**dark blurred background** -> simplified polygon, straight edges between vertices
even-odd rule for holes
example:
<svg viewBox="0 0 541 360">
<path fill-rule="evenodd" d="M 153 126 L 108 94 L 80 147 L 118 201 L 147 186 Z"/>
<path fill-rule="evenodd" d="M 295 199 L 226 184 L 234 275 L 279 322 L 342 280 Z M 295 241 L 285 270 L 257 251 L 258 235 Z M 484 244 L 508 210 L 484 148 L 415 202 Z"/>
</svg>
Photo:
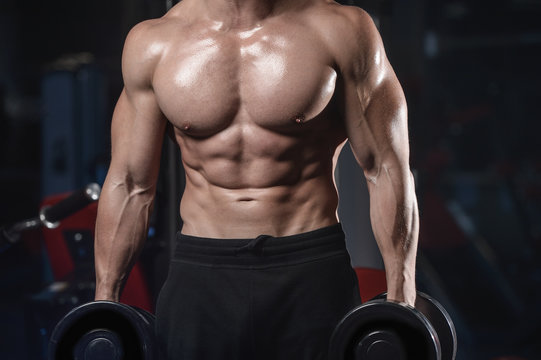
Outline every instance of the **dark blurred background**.
<svg viewBox="0 0 541 360">
<path fill-rule="evenodd" d="M 537 139 L 540 129 L 541 0 L 460 1 L 456 0 L 362 0 L 341 2 L 361 6 L 370 12 L 379 27 L 391 62 L 404 88 L 409 105 L 411 161 L 416 177 L 421 219 L 418 277 L 419 288 L 437 297 L 451 313 L 459 336 L 458 360 L 541 359 L 541 156 Z M 109 163 L 109 129 L 112 110 L 121 89 L 120 57 L 124 39 L 131 26 L 144 19 L 161 16 L 169 5 L 166 0 L 27 1 L 1 0 L 0 15 L 0 226 L 36 216 L 42 205 L 57 201 L 60 195 L 80 188 L 90 182 L 102 183 Z M 72 224 L 54 232 L 46 229 L 25 233 L 21 242 L 0 252 L 0 359 L 43 359 L 51 327 L 67 309 L 90 298 L 93 288 L 86 245 L 91 246 L 93 214 L 91 210 Z M 166 194 L 180 193 L 181 178 L 175 165 L 179 157 L 170 144 L 165 144 L 156 210 L 151 223 L 148 242 L 139 265 L 147 299 L 135 291 L 131 296 L 150 309 L 165 275 L 171 237 L 178 225 L 178 199 Z M 55 236 L 77 245 L 68 245 L 66 251 L 79 259 L 67 270 L 60 267 L 61 257 L 55 250 Z M 74 289 L 70 279 L 83 271 L 88 278 Z M 50 287 L 61 280 L 62 289 Z"/>
</svg>

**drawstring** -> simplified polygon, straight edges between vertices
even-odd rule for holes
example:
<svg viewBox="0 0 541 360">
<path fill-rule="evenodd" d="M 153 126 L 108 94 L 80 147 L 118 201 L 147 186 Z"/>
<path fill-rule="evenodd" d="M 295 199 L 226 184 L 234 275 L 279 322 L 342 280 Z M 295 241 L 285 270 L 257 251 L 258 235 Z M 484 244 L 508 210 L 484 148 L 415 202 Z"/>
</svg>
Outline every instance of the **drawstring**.
<svg viewBox="0 0 541 360">
<path fill-rule="evenodd" d="M 240 247 L 235 250 L 235 254 L 238 254 L 242 252 L 249 252 L 258 253 L 261 251 L 261 247 L 267 239 L 272 238 L 272 236 L 268 235 L 260 235 L 255 238 L 250 240 L 247 244 Z"/>
</svg>

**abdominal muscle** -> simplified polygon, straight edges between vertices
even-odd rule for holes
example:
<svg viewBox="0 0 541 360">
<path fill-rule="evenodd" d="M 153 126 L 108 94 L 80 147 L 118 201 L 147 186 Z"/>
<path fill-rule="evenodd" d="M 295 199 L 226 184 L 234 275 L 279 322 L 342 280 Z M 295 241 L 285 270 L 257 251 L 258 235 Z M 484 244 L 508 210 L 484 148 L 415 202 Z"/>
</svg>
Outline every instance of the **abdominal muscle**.
<svg viewBox="0 0 541 360">
<path fill-rule="evenodd" d="M 253 139 L 245 139 L 240 142 L 243 146 L 229 146 L 218 139 L 196 140 L 177 135 L 182 155 L 186 178 L 186 185 L 180 206 L 180 212 L 183 222 L 182 234 L 213 238 L 252 238 L 262 234 L 276 236 L 285 236 L 310 231 L 337 223 L 336 211 L 338 199 L 332 175 L 333 171 L 333 161 L 332 144 L 318 141 L 311 136 L 296 138 L 271 133 L 264 136 L 260 134 Z M 194 147 L 197 151 L 190 151 L 193 140 L 199 143 Z M 270 142 L 262 148 L 260 144 L 264 139 Z M 211 149 L 222 149 L 215 153 Z"/>
<path fill-rule="evenodd" d="M 207 184 L 208 191 L 195 189 L 187 183 L 186 189 L 182 199 L 180 209 L 183 222 L 182 234 L 214 238 L 252 238 L 263 234 L 275 236 L 283 236 L 296 234 L 312 230 L 333 224 L 337 222 L 335 211 L 329 211 L 337 199 L 328 192 L 322 192 L 321 187 L 313 181 L 294 187 L 284 186 L 256 189 L 226 189 Z"/>
</svg>

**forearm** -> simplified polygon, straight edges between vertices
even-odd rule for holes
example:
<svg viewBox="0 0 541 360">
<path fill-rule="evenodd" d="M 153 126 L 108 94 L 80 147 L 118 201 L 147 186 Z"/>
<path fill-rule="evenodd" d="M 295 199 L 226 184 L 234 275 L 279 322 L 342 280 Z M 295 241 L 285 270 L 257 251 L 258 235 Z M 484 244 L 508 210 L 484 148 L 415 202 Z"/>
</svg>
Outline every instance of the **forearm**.
<svg viewBox="0 0 541 360">
<path fill-rule="evenodd" d="M 146 240 L 148 228 L 148 221 L 154 197 L 154 190 L 135 187 L 124 181 L 116 181 L 108 178 L 104 185 L 99 203 L 96 227 L 95 251 L 96 289 L 95 300 L 109 300 L 118 301 L 122 287 Z"/>
<path fill-rule="evenodd" d="M 409 167 L 397 166 L 382 166 L 376 179 L 369 180 L 371 220 L 375 236 L 383 258 L 386 274 L 389 299 L 407 302 L 413 306 L 416 292 L 415 283 L 415 272 L 419 222 L 417 202 L 414 187 L 414 182 Z"/>
</svg>

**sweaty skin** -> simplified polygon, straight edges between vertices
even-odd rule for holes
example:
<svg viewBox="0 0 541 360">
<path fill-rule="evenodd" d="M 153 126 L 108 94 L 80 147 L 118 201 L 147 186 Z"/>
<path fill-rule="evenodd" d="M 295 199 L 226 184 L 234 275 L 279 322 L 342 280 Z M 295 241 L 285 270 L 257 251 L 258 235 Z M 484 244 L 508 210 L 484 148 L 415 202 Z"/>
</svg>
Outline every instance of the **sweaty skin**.
<svg viewBox="0 0 541 360">
<path fill-rule="evenodd" d="M 418 227 L 417 204 L 410 170 L 406 104 L 401 87 L 386 57 L 381 39 L 370 17 L 360 8 L 342 6 L 326 0 L 183 0 L 163 17 L 138 24 L 130 32 L 125 43 L 122 66 L 125 85 L 114 112 L 112 126 L 112 160 L 99 203 L 95 247 L 97 283 L 96 298 L 117 301 L 123 284 L 146 238 L 148 220 L 154 198 L 164 133 L 169 129 L 180 148 L 186 176 L 186 185 L 180 206 L 184 234 L 216 238 L 252 238 L 262 234 L 285 236 L 313 230 L 337 223 L 336 211 L 338 200 L 333 174 L 336 157 L 345 141 L 349 140 L 354 153 L 368 180 L 371 219 L 375 235 L 384 260 L 388 285 L 388 298 L 413 304 L 415 299 L 415 261 Z"/>
</svg>

